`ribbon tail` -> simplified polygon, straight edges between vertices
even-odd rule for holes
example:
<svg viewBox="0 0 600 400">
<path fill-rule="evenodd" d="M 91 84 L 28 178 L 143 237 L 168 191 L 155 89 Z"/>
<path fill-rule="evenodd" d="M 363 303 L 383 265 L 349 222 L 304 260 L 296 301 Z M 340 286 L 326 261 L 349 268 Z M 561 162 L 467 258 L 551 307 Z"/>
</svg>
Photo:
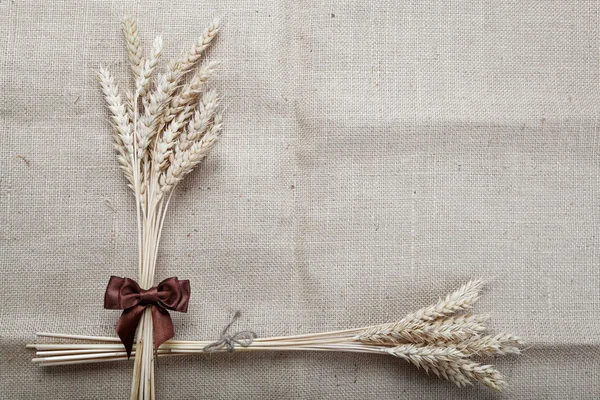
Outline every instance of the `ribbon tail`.
<svg viewBox="0 0 600 400">
<path fill-rule="evenodd" d="M 166 341 L 174 337 L 175 335 L 173 324 L 170 316 L 168 312 L 165 308 L 155 305 L 152 308 L 153 330 L 155 352 L 155 356 L 157 356 L 157 351 L 160 345 Z"/>
<path fill-rule="evenodd" d="M 146 307 L 139 305 L 125 309 L 117 323 L 116 327 L 116 331 L 126 349 L 128 358 L 130 358 L 135 338 L 135 333 L 140 320 Z"/>
</svg>

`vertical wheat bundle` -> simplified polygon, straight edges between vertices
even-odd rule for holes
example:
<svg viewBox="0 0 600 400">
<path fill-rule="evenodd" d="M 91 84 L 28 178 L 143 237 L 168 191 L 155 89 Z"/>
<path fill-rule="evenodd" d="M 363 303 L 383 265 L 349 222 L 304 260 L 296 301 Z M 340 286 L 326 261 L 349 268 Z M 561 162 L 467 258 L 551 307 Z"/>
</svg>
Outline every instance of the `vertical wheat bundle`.
<svg viewBox="0 0 600 400">
<path fill-rule="evenodd" d="M 206 91 L 204 85 L 217 67 L 217 63 L 207 63 L 197 68 L 200 59 L 217 34 L 219 27 L 218 20 L 213 21 L 190 50 L 177 59 L 169 62 L 164 73 L 154 74 L 162 52 L 163 41 L 161 37 L 156 38 L 148 55 L 144 54 L 135 19 L 127 17 L 121 25 L 127 54 L 133 77 L 133 89 L 121 94 L 110 72 L 102 67 L 98 72 L 97 77 L 111 114 L 114 144 L 120 166 L 135 197 L 138 235 L 139 284 L 142 289 L 148 289 L 153 286 L 158 248 L 165 217 L 171 197 L 177 185 L 208 154 L 215 144 L 222 128 L 222 118 L 219 109 L 220 98 L 215 91 Z M 134 377 L 132 388 L 132 398 L 142 398 L 153 397 L 153 367 L 152 356 L 153 330 L 150 308 L 146 308 L 137 332 L 137 348 L 143 350 L 135 352 Z"/>
</svg>

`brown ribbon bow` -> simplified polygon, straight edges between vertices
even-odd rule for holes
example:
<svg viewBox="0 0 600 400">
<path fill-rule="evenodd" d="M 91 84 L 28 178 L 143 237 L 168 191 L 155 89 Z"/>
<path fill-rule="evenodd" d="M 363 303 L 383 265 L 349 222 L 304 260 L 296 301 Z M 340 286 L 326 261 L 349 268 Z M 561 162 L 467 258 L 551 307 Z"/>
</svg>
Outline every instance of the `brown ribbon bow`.
<svg viewBox="0 0 600 400">
<path fill-rule="evenodd" d="M 189 280 L 179 280 L 175 277 L 165 279 L 156 286 L 146 290 L 142 289 L 133 279 L 111 276 L 105 292 L 104 309 L 120 309 L 124 310 L 116 326 L 116 330 L 127 352 L 128 357 L 130 357 L 135 337 L 135 332 L 146 306 L 152 307 L 152 315 L 155 351 L 163 343 L 174 336 L 174 330 L 171 318 L 167 310 L 172 310 L 180 312 L 187 312 L 190 293 L 190 287 Z"/>
</svg>

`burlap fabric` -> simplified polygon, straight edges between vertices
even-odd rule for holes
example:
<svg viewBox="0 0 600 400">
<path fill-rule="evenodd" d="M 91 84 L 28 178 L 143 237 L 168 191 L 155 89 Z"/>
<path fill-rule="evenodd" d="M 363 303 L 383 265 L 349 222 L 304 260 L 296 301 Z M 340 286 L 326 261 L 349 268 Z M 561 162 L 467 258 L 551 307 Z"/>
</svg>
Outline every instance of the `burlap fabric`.
<svg viewBox="0 0 600 400">
<path fill-rule="evenodd" d="M 164 35 L 166 59 L 187 48 L 214 16 L 221 16 L 225 27 L 208 56 L 223 63 L 219 75 L 211 84 L 225 95 L 225 131 L 215 151 L 179 190 L 168 212 L 156 281 L 175 275 L 193 281 L 189 314 L 173 314 L 178 339 L 216 339 L 236 309 L 244 314 L 236 326 L 266 336 L 324 331 L 391 321 L 428 303 L 474 276 L 491 280 L 476 311 L 492 313 L 492 327 L 526 337 L 531 348 L 521 357 L 494 360 L 511 385 L 504 399 L 594 399 L 600 395 L 600 184 L 599 2 L 594 1 L 241 1 L 44 1 L 0 0 L 0 283 L 0 390 L 3 398 L 91 399 L 128 397 L 131 363 L 43 369 L 29 363 L 32 353 L 23 349 L 37 331 L 111 335 L 120 312 L 102 309 L 102 295 L 110 274 L 136 277 L 135 207 L 113 155 L 108 117 L 92 71 L 106 65 L 124 86 L 129 76 L 118 24 L 124 14 L 136 15 L 147 47 L 155 35 Z M 481 387 L 460 390 L 389 356 L 278 353 L 261 355 L 233 354 L 163 360 L 157 370 L 157 391 L 162 399 L 219 398 L 444 399 L 503 398 Z"/>
</svg>

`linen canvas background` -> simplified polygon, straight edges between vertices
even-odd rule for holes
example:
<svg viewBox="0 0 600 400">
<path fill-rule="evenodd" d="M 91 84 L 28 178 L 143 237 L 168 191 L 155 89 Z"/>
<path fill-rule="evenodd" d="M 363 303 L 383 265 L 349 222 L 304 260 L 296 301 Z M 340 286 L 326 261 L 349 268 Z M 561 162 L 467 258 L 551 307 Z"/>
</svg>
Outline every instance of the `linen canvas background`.
<svg viewBox="0 0 600 400">
<path fill-rule="evenodd" d="M 177 189 L 164 230 L 156 281 L 175 275 L 193 281 L 189 314 L 173 314 L 178 339 L 216 339 L 236 309 L 243 312 L 236 328 L 254 330 L 261 336 L 307 333 L 394 321 L 477 276 L 490 281 L 476 310 L 492 314 L 491 328 L 518 334 L 529 342 L 524 356 L 492 360 L 512 385 L 502 397 L 478 385 L 462 390 L 389 356 L 306 353 L 240 354 L 164 359 L 156 370 L 157 392 L 162 399 L 214 398 L 447 399 L 592 399 L 600 396 L 600 143 L 599 139 L 600 93 L 600 4 L 597 0 L 527 1 L 268 1 L 264 0 L 150 1 L 0 0 L 0 391 L 3 398 L 126 398 L 133 368 L 127 362 L 43 369 L 28 362 L 33 354 L 23 347 L 39 331 L 112 336 L 119 312 L 102 309 L 103 292 L 110 275 L 135 277 L 137 250 L 133 200 L 113 154 L 107 113 L 93 71 L 107 65 L 122 87 L 131 82 L 118 24 L 126 13 L 136 16 L 147 50 L 155 35 L 164 35 L 166 60 L 187 49 L 214 17 L 222 17 L 223 29 L 207 56 L 222 63 L 219 73 L 210 84 L 224 95 L 224 130 L 221 141 L 205 162 Z"/>
</svg>

